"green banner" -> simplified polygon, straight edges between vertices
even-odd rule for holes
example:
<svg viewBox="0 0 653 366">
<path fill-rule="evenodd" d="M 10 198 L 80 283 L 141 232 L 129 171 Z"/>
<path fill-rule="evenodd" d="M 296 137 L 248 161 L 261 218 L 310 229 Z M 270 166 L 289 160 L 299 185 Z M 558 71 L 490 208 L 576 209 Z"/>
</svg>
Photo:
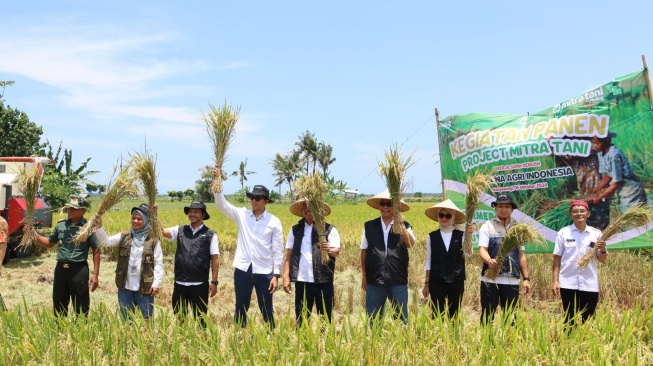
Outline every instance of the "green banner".
<svg viewBox="0 0 653 366">
<path fill-rule="evenodd" d="M 602 229 L 629 207 L 638 202 L 651 202 L 650 192 L 653 185 L 653 118 L 645 72 L 638 72 L 624 76 L 535 114 L 517 115 L 475 113 L 450 116 L 439 122 L 438 130 L 444 188 L 447 196 L 463 209 L 467 176 L 478 170 L 492 174 L 497 182 L 484 196 L 474 218 L 478 226 L 495 215 L 490 205 L 499 194 L 507 194 L 519 205 L 513 216 L 517 221 L 531 223 L 541 231 L 549 243 L 549 248 L 527 246 L 528 252 L 550 252 L 558 230 L 572 223 L 568 211 L 570 199 L 581 199 L 589 202 L 591 214 L 587 224 Z M 645 226 L 628 230 L 614 237 L 608 244 L 609 250 L 653 247 Z M 647 229 L 653 230 L 653 222 Z"/>
</svg>

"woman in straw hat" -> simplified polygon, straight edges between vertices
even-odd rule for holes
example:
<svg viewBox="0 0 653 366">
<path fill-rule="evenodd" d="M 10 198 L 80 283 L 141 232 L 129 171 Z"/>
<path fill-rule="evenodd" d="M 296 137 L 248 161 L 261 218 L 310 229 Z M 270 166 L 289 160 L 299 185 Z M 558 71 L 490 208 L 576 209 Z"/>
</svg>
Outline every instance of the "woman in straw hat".
<svg viewBox="0 0 653 366">
<path fill-rule="evenodd" d="M 334 296 L 334 289 L 333 285 L 335 264 L 335 257 L 339 254 L 340 244 L 340 236 L 336 228 L 327 223 L 322 243 L 318 232 L 314 228 L 314 221 L 306 199 L 302 199 L 290 205 L 290 212 L 297 216 L 302 218 L 289 232 L 287 241 L 283 275 L 283 289 L 288 294 L 292 289 L 291 282 L 296 282 L 295 303 L 295 311 L 297 322 L 301 325 L 310 315 L 314 304 L 316 305 L 317 313 L 326 315 L 327 320 L 331 322 Z M 323 263 L 321 257 L 321 250 L 328 250 L 330 261 Z M 331 213 L 330 207 L 325 204 L 325 217 Z"/>
<path fill-rule="evenodd" d="M 395 308 L 396 313 L 395 317 L 399 317 L 406 324 L 408 316 L 407 306 L 408 302 L 408 270 L 409 258 L 408 249 L 412 247 L 416 239 L 409 223 L 404 221 L 401 235 L 393 233 L 391 229 L 395 218 L 395 214 L 390 195 L 387 190 L 367 200 L 367 204 L 371 207 L 379 210 L 381 217 L 365 223 L 361 243 L 362 289 L 366 291 L 366 310 L 372 326 L 375 319 L 383 316 L 386 299 L 390 300 L 391 305 Z M 409 206 L 401 200 L 399 211 L 404 212 L 409 210 Z"/>
<path fill-rule="evenodd" d="M 466 216 L 451 200 L 447 199 L 425 210 L 426 216 L 439 223 L 439 229 L 431 232 L 427 238 L 426 247 L 425 284 L 422 292 L 425 299 L 430 296 L 433 315 L 446 314 L 451 318 L 455 317 L 459 309 L 464 291 L 465 273 L 465 256 L 462 249 L 464 232 L 460 230 L 455 229 L 455 225 L 465 223 Z"/>
</svg>

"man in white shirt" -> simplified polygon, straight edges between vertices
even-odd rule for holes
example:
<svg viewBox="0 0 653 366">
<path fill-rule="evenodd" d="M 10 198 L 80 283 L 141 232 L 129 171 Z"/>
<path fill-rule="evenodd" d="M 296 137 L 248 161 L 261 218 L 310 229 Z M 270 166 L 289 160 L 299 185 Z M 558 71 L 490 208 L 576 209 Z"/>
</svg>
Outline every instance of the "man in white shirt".
<svg viewBox="0 0 653 366">
<path fill-rule="evenodd" d="M 233 262 L 234 270 L 234 286 L 236 299 L 234 321 L 243 327 L 247 326 L 247 312 L 250 306 L 252 293 L 255 289 L 259 307 L 265 321 L 271 329 L 275 328 L 273 302 L 273 294 L 278 288 L 278 279 L 280 275 L 283 258 L 283 238 L 281 221 L 266 210 L 266 204 L 273 202 L 270 198 L 268 189 L 262 185 L 255 185 L 251 192 L 246 193 L 251 205 L 251 211 L 244 207 L 238 208 L 228 202 L 221 191 L 215 194 L 216 206 L 220 212 L 237 224 L 238 232 L 236 251 Z M 213 173 L 213 179 L 221 179 L 223 170 L 219 167 L 215 167 Z"/>
<path fill-rule="evenodd" d="M 163 229 L 163 235 L 170 241 L 177 241 L 177 247 L 174 266 L 175 278 L 172 300 L 173 310 L 183 318 L 186 314 L 189 305 L 200 322 L 205 327 L 204 317 L 208 309 L 208 299 L 215 296 L 217 292 L 219 265 L 219 249 L 217 235 L 213 230 L 204 225 L 204 220 L 208 220 L 210 217 L 203 202 L 192 202 L 190 206 L 184 207 L 184 213 L 189 217 L 190 225 L 167 228 Z M 211 280 L 209 285 L 209 269 L 211 273 Z"/>
<path fill-rule="evenodd" d="M 598 263 L 605 263 L 607 256 L 606 242 L 600 239 L 601 231 L 586 224 L 587 219 L 590 215 L 589 204 L 582 200 L 575 200 L 570 203 L 569 214 L 573 220 L 572 224 L 559 230 L 554 249 L 552 288 L 554 295 L 561 297 L 566 316 L 565 325 L 574 325 L 576 314 L 581 313 L 582 323 L 595 313 L 599 297 L 598 270 Z M 584 256 L 587 251 L 595 251 L 595 256 L 585 268 L 578 265 L 578 260 Z"/>
</svg>

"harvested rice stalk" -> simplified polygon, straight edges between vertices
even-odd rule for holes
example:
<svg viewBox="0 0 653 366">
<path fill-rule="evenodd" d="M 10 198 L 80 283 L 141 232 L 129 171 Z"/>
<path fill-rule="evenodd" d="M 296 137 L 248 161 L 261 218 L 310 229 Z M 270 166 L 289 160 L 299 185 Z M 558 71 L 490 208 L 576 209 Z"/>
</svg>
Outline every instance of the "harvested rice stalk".
<svg viewBox="0 0 653 366">
<path fill-rule="evenodd" d="M 241 106 L 233 107 L 225 101 L 222 107 L 216 108 L 213 105 L 209 104 L 211 111 L 207 113 L 202 112 L 202 118 L 206 125 L 206 129 L 213 149 L 216 166 L 221 167 L 225 160 L 227 151 L 235 137 L 235 128 L 238 120 Z M 215 179 L 212 184 L 211 188 L 211 192 L 215 194 L 222 191 L 222 179 Z"/>
<path fill-rule="evenodd" d="M 498 265 L 497 267 L 488 269 L 485 273 L 485 276 L 493 280 L 497 278 L 501 269 L 505 257 L 516 248 L 518 248 L 528 243 L 539 245 L 544 245 L 546 242 L 541 233 L 530 224 L 516 223 L 509 228 L 500 245 L 499 253 L 495 259 Z M 518 265 L 518 263 L 510 263 L 510 266 L 514 265 Z"/>
<path fill-rule="evenodd" d="M 326 222 L 326 213 L 327 207 L 325 204 L 326 195 L 328 191 L 328 187 L 318 172 L 313 174 L 301 176 L 295 183 L 295 191 L 298 196 L 306 198 L 308 207 L 313 217 L 315 231 L 317 230 L 320 243 L 325 240 Z M 321 263 L 327 263 L 330 259 L 328 249 L 321 249 Z"/>
<path fill-rule="evenodd" d="M 395 216 L 397 218 L 392 226 L 392 232 L 399 235 L 402 233 L 403 221 L 400 214 L 400 202 L 403 197 L 406 187 L 406 183 L 405 178 L 407 170 L 415 164 L 412 160 L 413 153 L 404 159 L 399 147 L 395 144 L 385 151 L 385 161 L 379 163 L 379 167 L 382 177 L 385 179 L 387 188 L 390 193 L 392 205 L 394 209 Z"/>
<path fill-rule="evenodd" d="M 146 198 L 150 207 L 149 217 L 151 223 L 155 223 L 159 222 L 156 206 L 156 198 L 157 190 L 156 185 L 158 177 L 156 171 L 156 156 L 153 156 L 146 147 L 144 153 L 136 153 L 132 158 L 132 169 L 143 194 Z M 149 238 L 156 242 L 160 237 L 161 233 L 161 228 L 154 224 L 149 227 Z"/>
<path fill-rule="evenodd" d="M 493 176 L 478 169 L 474 174 L 468 176 L 467 183 L 467 190 L 465 198 L 465 204 L 466 224 L 469 225 L 472 223 L 475 211 L 477 210 L 480 204 L 480 200 L 482 195 L 490 186 L 495 183 Z M 472 236 L 467 234 L 464 235 L 463 248 L 463 252 L 467 255 L 471 255 L 473 250 L 472 245 Z"/>
<path fill-rule="evenodd" d="M 33 169 L 21 169 L 18 180 L 18 187 L 24 198 L 26 206 L 25 218 L 23 222 L 25 227 L 25 231 L 18 248 L 29 248 L 35 245 L 35 226 L 33 220 L 35 213 L 35 202 L 40 182 L 41 176 L 39 173 L 39 165 L 35 163 Z"/>
<path fill-rule="evenodd" d="M 137 193 L 135 186 L 135 176 L 133 175 L 129 164 L 124 164 L 121 159 L 118 164 L 114 167 L 111 175 L 107 184 L 107 190 L 102 200 L 98 209 L 71 240 L 77 245 L 86 241 L 93 233 L 95 226 L 95 222 L 97 218 L 102 216 L 125 197 Z"/>
<path fill-rule="evenodd" d="M 632 206 L 622 215 L 615 220 L 612 220 L 610 223 L 602 233 L 599 240 L 606 241 L 610 240 L 614 236 L 619 233 L 634 228 L 644 226 L 646 230 L 648 230 L 648 226 L 653 220 L 653 210 L 647 207 L 645 203 L 639 203 Z M 591 247 L 578 261 L 578 267 L 586 267 L 595 257 L 595 250 Z"/>
</svg>

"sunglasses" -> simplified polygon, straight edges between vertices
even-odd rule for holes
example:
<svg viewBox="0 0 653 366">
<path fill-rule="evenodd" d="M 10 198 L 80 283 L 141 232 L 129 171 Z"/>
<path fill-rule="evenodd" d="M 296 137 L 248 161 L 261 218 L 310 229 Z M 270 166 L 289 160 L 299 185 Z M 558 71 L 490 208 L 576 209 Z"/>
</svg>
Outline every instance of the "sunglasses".
<svg viewBox="0 0 653 366">
<path fill-rule="evenodd" d="M 447 220 L 452 218 L 452 214 L 448 213 L 445 214 L 445 213 L 440 212 L 438 215 L 439 218 L 442 219 L 447 219 Z"/>
<path fill-rule="evenodd" d="M 257 202 L 262 201 L 260 200 L 265 199 L 265 197 L 261 196 L 252 196 L 251 195 L 250 200 L 253 200 Z"/>
<path fill-rule="evenodd" d="M 379 204 L 381 207 L 390 207 L 392 206 L 392 202 L 390 201 L 380 201 Z"/>
</svg>

